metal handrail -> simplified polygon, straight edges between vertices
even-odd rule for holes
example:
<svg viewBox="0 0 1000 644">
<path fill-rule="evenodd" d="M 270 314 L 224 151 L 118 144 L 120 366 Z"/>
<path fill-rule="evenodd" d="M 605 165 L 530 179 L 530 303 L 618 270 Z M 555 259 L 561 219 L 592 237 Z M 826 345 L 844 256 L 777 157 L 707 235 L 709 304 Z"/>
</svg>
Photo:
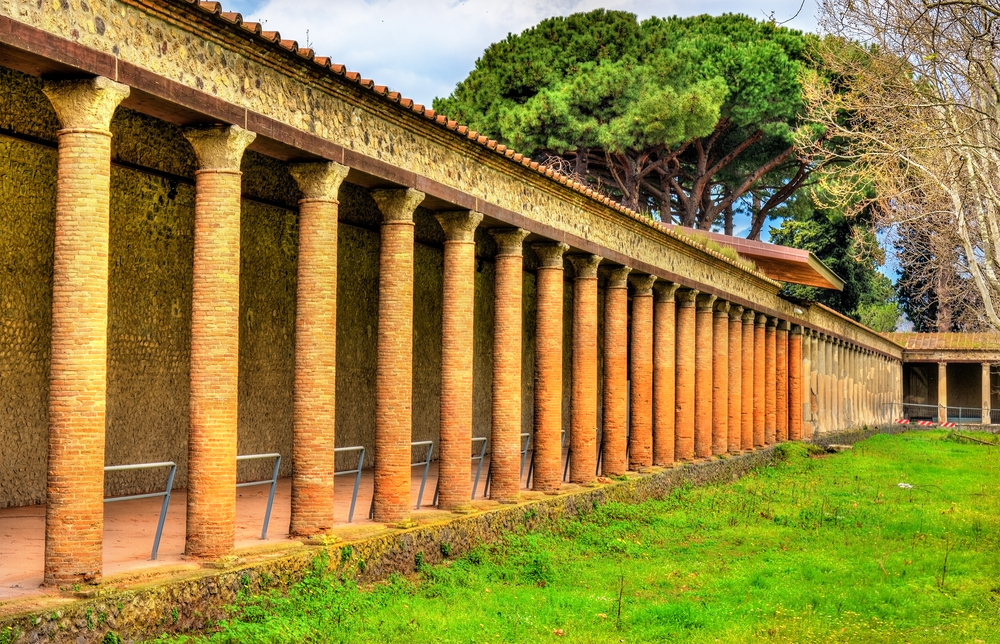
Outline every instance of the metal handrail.
<svg viewBox="0 0 1000 644">
<path fill-rule="evenodd" d="M 484 459 L 487 447 L 487 437 L 475 437 L 471 439 L 473 445 L 477 442 L 481 443 L 479 456 L 473 456 L 471 460 L 478 461 L 471 498 L 475 499 Z M 484 481 L 484 499 L 485 495 L 486 485 Z"/>
<path fill-rule="evenodd" d="M 484 457 L 487 445 L 487 441 L 486 437 L 474 437 L 470 440 L 473 446 L 477 443 L 481 443 L 480 452 L 478 455 L 472 454 L 471 461 L 478 461 L 475 480 L 470 500 L 474 500 L 478 486 Z M 437 507 L 440 487 L 440 474 L 436 483 L 432 504 Z"/>
<path fill-rule="evenodd" d="M 529 464 L 528 473 L 526 480 L 526 487 L 530 487 L 533 473 L 533 457 L 532 460 Z M 566 431 L 564 428 L 561 433 L 560 448 L 560 460 L 562 460 L 562 450 L 565 446 L 566 435 Z M 569 454 L 567 451 L 567 458 L 564 464 L 562 480 L 565 482 L 569 464 Z M 529 438 L 529 445 L 530 443 L 530 436 Z M 522 457 L 522 464 L 523 462 L 523 455 Z"/>
<path fill-rule="evenodd" d="M 365 447 L 361 446 L 355 446 L 353 447 L 347 447 L 335 448 L 334 453 L 348 453 L 356 451 L 360 452 L 356 469 L 351 470 L 335 471 L 333 476 L 352 474 L 356 474 L 352 498 L 350 506 L 348 522 L 352 522 L 361 479 L 365 453 Z"/>
<path fill-rule="evenodd" d="M 412 456 L 412 448 L 426 446 L 427 451 L 423 461 L 415 462 L 411 462 L 410 467 L 424 466 L 417 502 L 415 509 L 420 509 L 422 502 L 422 497 L 427 479 L 433 451 L 434 441 L 419 441 L 415 442 L 411 442 L 411 458 Z M 369 519 L 374 519 L 374 493 L 373 495 L 369 512 Z"/>
<path fill-rule="evenodd" d="M 241 455 L 236 458 L 237 462 L 270 458 L 276 458 L 273 470 L 272 477 L 269 479 L 239 483 L 235 486 L 238 488 L 255 486 L 259 485 L 270 484 L 270 490 L 261 536 L 261 540 L 266 540 L 266 536 L 275 493 L 281 459 L 280 453 L 267 453 L 265 454 Z"/>
<path fill-rule="evenodd" d="M 125 471 L 170 467 L 165 491 L 163 492 L 141 494 L 118 497 L 107 497 L 102 500 L 106 503 L 158 497 L 162 496 L 164 499 L 162 504 L 150 560 L 156 560 L 159 546 L 171 495 L 171 492 L 176 471 L 176 462 L 156 462 L 151 463 L 108 466 L 104 466 L 104 472 Z"/>
</svg>

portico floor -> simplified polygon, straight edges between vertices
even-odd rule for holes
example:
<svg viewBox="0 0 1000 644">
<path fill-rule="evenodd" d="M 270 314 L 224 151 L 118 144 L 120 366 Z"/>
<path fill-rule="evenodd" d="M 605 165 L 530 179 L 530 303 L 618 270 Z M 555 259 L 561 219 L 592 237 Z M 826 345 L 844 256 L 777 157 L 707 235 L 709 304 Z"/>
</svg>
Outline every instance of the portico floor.
<svg viewBox="0 0 1000 644">
<path fill-rule="evenodd" d="M 105 504 L 104 553 L 104 576 L 162 567 L 175 567 L 188 561 L 184 554 L 186 502 L 186 489 L 173 491 L 156 562 L 149 559 L 163 498 L 151 498 Z M 0 601 L 58 592 L 41 586 L 43 577 L 45 505 L 0 509 Z M 237 489 L 236 551 L 268 544 L 294 543 L 289 536 L 291 478 L 278 480 L 266 542 L 260 539 L 269 490 L 267 485 Z M 367 518 L 373 493 L 373 471 L 365 470 L 362 475 L 353 522 L 347 522 L 355 479 L 353 475 L 336 477 L 335 486 L 336 533 L 367 533 L 383 527 Z M 441 512 L 432 505 L 437 478 L 437 462 L 430 466 L 420 509 L 413 512 L 418 517 Z M 479 482 L 476 506 L 491 506 L 494 502 L 482 499 L 489 464 L 487 456 Z M 416 505 L 423 467 L 414 467 L 411 484 L 412 498 Z"/>
</svg>

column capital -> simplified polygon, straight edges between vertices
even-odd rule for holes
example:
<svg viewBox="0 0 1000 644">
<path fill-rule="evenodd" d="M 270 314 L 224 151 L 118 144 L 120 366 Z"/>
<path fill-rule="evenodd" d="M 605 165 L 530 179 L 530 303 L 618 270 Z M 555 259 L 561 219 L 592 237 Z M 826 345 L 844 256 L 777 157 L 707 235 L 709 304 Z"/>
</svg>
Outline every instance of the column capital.
<svg viewBox="0 0 1000 644">
<path fill-rule="evenodd" d="M 634 295 L 640 297 L 652 296 L 653 285 L 657 278 L 655 275 L 648 275 L 630 274 L 629 279 L 634 289 Z"/>
<path fill-rule="evenodd" d="M 117 107 L 130 93 L 130 87 L 101 76 L 86 79 L 64 80 L 48 80 L 43 82 L 42 90 L 53 106 L 59 121 L 63 129 L 73 129 L 109 131 L 110 122 Z"/>
<path fill-rule="evenodd" d="M 717 300 L 714 304 L 714 309 L 716 317 L 728 317 L 731 304 L 727 301 L 723 300 Z"/>
<path fill-rule="evenodd" d="M 655 302 L 675 302 L 675 294 L 680 286 L 680 284 L 658 280 L 654 286 Z"/>
<path fill-rule="evenodd" d="M 350 168 L 334 162 L 306 162 L 289 164 L 288 169 L 303 195 L 303 201 L 318 201 L 337 202 L 341 184 L 348 174 Z"/>
<path fill-rule="evenodd" d="M 628 276 L 632 269 L 627 266 L 620 266 L 609 269 L 609 272 L 607 288 L 627 288 L 628 280 Z"/>
<path fill-rule="evenodd" d="M 591 254 L 573 254 L 566 257 L 574 267 L 575 274 L 575 278 L 580 279 L 597 279 L 598 267 L 603 257 Z"/>
<path fill-rule="evenodd" d="M 769 316 L 764 316 L 766 319 L 766 326 L 769 328 L 776 328 L 779 322 L 778 318 L 773 317 Z"/>
<path fill-rule="evenodd" d="M 371 194 L 382 214 L 384 223 L 395 222 L 413 222 L 413 213 L 419 204 L 423 202 L 425 194 L 411 188 L 403 189 L 372 189 Z"/>
<path fill-rule="evenodd" d="M 458 211 L 439 212 L 435 216 L 445 234 L 446 241 L 473 242 L 475 231 L 483 219 L 483 214 L 475 211 L 464 210 Z"/>
<path fill-rule="evenodd" d="M 540 262 L 539 268 L 563 268 L 563 255 L 570 248 L 567 244 L 560 242 L 540 242 L 531 245 Z"/>
<path fill-rule="evenodd" d="M 755 326 L 759 328 L 763 328 L 766 324 L 768 320 L 767 316 L 763 314 L 757 314 L 755 321 Z"/>
<path fill-rule="evenodd" d="M 744 314 L 744 307 L 740 305 L 730 304 L 728 314 L 731 320 L 740 320 Z"/>
<path fill-rule="evenodd" d="M 801 325 L 792 325 L 791 331 L 790 331 L 792 335 L 806 335 L 805 331 Z"/>
<path fill-rule="evenodd" d="M 197 158 L 199 170 L 216 170 L 236 172 L 240 170 L 241 161 L 245 150 L 257 135 L 236 125 L 186 128 L 183 133 L 184 137 L 190 142 Z"/>
<path fill-rule="evenodd" d="M 751 325 L 755 323 L 756 314 L 753 310 L 749 309 L 745 309 L 742 314 L 742 321 L 745 325 L 749 324 Z"/>
<path fill-rule="evenodd" d="M 789 331 L 791 327 L 791 323 L 786 320 L 777 320 L 777 326 L 778 330 L 785 331 Z"/>
<path fill-rule="evenodd" d="M 700 310 L 711 310 L 717 298 L 717 296 L 711 294 L 701 293 L 696 297 L 696 307 Z"/>
<path fill-rule="evenodd" d="M 695 289 L 681 289 L 676 292 L 676 299 L 681 307 L 694 307 L 699 291 Z"/>
<path fill-rule="evenodd" d="M 488 231 L 493 238 L 498 248 L 497 256 L 517 256 L 519 257 L 523 255 L 523 242 L 529 233 L 525 230 L 520 228 L 495 228 Z"/>
</svg>

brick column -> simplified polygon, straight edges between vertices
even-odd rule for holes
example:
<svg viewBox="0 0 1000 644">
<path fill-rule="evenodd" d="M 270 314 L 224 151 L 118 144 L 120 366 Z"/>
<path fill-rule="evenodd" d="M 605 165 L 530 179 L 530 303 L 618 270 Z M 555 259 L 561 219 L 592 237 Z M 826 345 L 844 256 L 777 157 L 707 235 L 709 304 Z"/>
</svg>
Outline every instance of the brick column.
<svg viewBox="0 0 1000 644">
<path fill-rule="evenodd" d="M 570 482 L 584 484 L 593 482 L 595 478 L 596 462 L 598 363 L 598 288 L 597 273 L 601 257 L 594 255 L 574 255 L 569 257 L 575 269 L 573 296 L 573 332 L 570 447 Z"/>
<path fill-rule="evenodd" d="M 776 334 L 777 318 L 769 318 L 765 328 L 764 366 L 765 370 L 764 401 L 765 416 L 764 427 L 766 445 L 773 445 L 776 441 L 777 416 L 776 411 L 776 380 L 777 376 L 776 359 Z"/>
<path fill-rule="evenodd" d="M 803 415 L 802 386 L 804 367 L 802 342 L 803 338 L 803 330 L 801 326 L 795 325 L 792 329 L 788 339 L 788 393 L 789 397 L 788 426 L 788 440 L 797 441 L 802 440 L 802 419 Z"/>
<path fill-rule="evenodd" d="M 294 536 L 311 536 L 329 531 L 334 521 L 335 422 L 338 197 L 340 186 L 350 168 L 333 162 L 293 164 L 288 168 L 304 196 L 299 202 L 299 235 L 295 332 L 295 361 L 293 403 L 292 481 L 290 534 Z"/>
<path fill-rule="evenodd" d="M 728 422 L 729 414 L 729 339 L 728 335 L 729 321 L 729 303 L 724 301 L 716 301 L 715 306 L 713 324 L 713 354 L 712 377 L 713 384 L 712 393 L 713 404 L 712 441 L 712 455 L 720 455 L 728 452 L 729 428 Z"/>
<path fill-rule="evenodd" d="M 741 318 L 742 328 L 741 374 L 742 378 L 741 434 L 740 441 L 741 450 L 752 450 L 755 444 L 754 439 L 754 420 L 756 412 L 755 393 L 755 358 L 756 354 L 754 324 L 756 316 L 753 310 L 745 310 Z"/>
<path fill-rule="evenodd" d="M 522 259 L 522 242 L 529 232 L 515 228 L 489 230 L 498 247 L 495 266 L 492 406 L 491 449 L 490 469 L 491 473 L 490 498 L 506 504 L 518 502 L 520 486 L 520 458 L 522 423 L 522 294 L 523 288 Z"/>
<path fill-rule="evenodd" d="M 410 525 L 411 500 L 412 376 L 414 226 L 412 213 L 424 198 L 424 193 L 411 189 L 373 190 L 372 195 L 382 214 L 379 266 L 379 304 L 377 328 L 374 492 L 374 521 Z"/>
<path fill-rule="evenodd" d="M 743 405 L 742 394 L 743 364 L 742 333 L 742 324 L 743 306 L 731 305 L 729 310 L 728 351 L 728 431 L 727 449 L 731 453 L 737 453 L 741 452 L 742 432 L 742 409 Z"/>
<path fill-rule="evenodd" d="M 654 309 L 654 373 L 653 442 L 653 465 L 671 465 L 675 459 L 675 430 L 676 396 L 675 386 L 676 324 L 675 295 L 678 285 L 673 283 L 662 283 L 656 285 Z"/>
<path fill-rule="evenodd" d="M 631 327 L 630 414 L 629 470 L 639 471 L 652 465 L 653 399 L 653 287 L 656 277 L 651 275 L 641 275 L 631 274 L 630 278 L 633 288 Z"/>
<path fill-rule="evenodd" d="M 991 393 L 990 382 L 990 363 L 985 362 L 981 364 L 981 399 L 982 405 L 981 424 L 987 425 L 990 424 Z"/>
<path fill-rule="evenodd" d="M 787 321 L 782 320 L 778 322 L 776 333 L 776 349 L 775 353 L 776 369 L 776 402 L 775 406 L 776 420 L 776 442 L 784 442 L 788 440 L 789 385 L 788 380 L 789 374 L 788 333 L 789 325 Z"/>
<path fill-rule="evenodd" d="M 695 302 L 699 291 L 690 289 L 678 291 L 676 297 L 678 303 L 676 323 L 676 369 L 675 373 L 676 391 L 675 436 L 675 459 L 689 461 L 694 458 L 695 412 L 695 377 L 696 311 Z"/>
<path fill-rule="evenodd" d="M 196 179 L 190 385 L 190 424 L 188 442 L 187 542 L 185 551 L 188 556 L 209 558 L 223 555 L 233 550 L 235 539 L 235 518 L 238 390 L 241 178 L 240 165 L 244 151 L 256 135 L 237 126 L 188 129 L 184 134 L 194 149 L 198 164 Z"/>
<path fill-rule="evenodd" d="M 765 338 L 765 325 L 768 318 L 762 314 L 758 314 L 755 321 L 754 342 L 754 385 L 753 406 L 754 410 L 753 425 L 753 447 L 761 447 L 765 446 L 765 385 L 766 381 Z"/>
<path fill-rule="evenodd" d="M 938 423 L 947 422 L 947 399 L 948 395 L 947 390 L 947 362 L 938 362 Z"/>
<path fill-rule="evenodd" d="M 603 388 L 602 475 L 607 476 L 621 475 L 627 470 L 626 455 L 627 411 L 626 397 L 627 393 L 627 284 L 630 268 L 622 266 L 610 271 L 605 291 Z"/>
<path fill-rule="evenodd" d="M 57 132 L 58 146 L 52 310 L 44 571 L 45 584 L 96 582 L 102 577 L 107 341 L 108 309 L 110 168 L 111 148 L 110 121 L 119 103 L 129 94 L 129 88 L 102 77 L 83 80 L 44 82 L 43 90 L 55 109 L 62 129 Z"/>
<path fill-rule="evenodd" d="M 475 231 L 484 216 L 475 211 L 440 212 L 436 217 L 445 234 L 443 265 L 442 344 L 438 484 L 440 509 L 461 512 L 471 511 L 471 449 L 473 414 L 473 349 L 475 277 L 476 264 L 475 251 Z"/>
<path fill-rule="evenodd" d="M 712 456 L 713 448 L 712 432 L 713 418 L 713 307 L 716 299 L 715 295 L 700 294 L 696 302 L 695 375 L 694 382 L 695 424 L 694 440 L 695 457 L 706 458 Z"/>
<path fill-rule="evenodd" d="M 561 434 L 562 430 L 563 316 L 563 255 L 569 246 L 562 243 L 543 243 L 531 245 L 539 259 L 536 288 L 537 292 L 536 340 L 535 361 L 535 402 L 533 460 L 534 467 L 533 489 L 550 494 L 556 493 L 561 485 L 562 473 Z"/>
</svg>

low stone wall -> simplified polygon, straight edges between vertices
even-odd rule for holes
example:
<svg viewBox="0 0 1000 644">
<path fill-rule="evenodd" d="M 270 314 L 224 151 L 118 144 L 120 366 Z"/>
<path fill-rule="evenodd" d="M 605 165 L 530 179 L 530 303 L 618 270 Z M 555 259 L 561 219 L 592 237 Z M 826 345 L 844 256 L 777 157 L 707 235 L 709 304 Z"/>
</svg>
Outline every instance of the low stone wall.
<svg viewBox="0 0 1000 644">
<path fill-rule="evenodd" d="M 125 643 L 152 637 L 164 632 L 181 632 L 203 629 L 225 616 L 224 607 L 234 602 L 242 589 L 257 592 L 273 588 L 285 588 L 301 579 L 311 569 L 320 553 L 326 552 L 332 570 L 355 576 L 361 583 L 381 580 L 393 573 L 413 573 L 419 552 L 423 563 L 440 563 L 443 543 L 451 556 L 459 556 L 479 544 L 493 541 L 514 530 L 535 530 L 563 517 L 572 517 L 609 502 L 635 503 L 663 497 L 683 484 L 702 485 L 731 482 L 774 461 L 777 450 L 770 448 L 733 457 L 718 459 L 630 476 L 629 480 L 588 488 L 579 488 L 557 495 L 510 506 L 500 506 L 465 516 L 452 516 L 404 530 L 386 530 L 369 538 L 320 546 L 294 546 L 277 554 L 259 556 L 258 561 L 225 561 L 201 568 L 180 571 L 164 579 L 122 590 L 111 587 L 114 582 L 109 580 L 92 598 L 69 601 L 54 597 L 52 606 L 38 606 L 29 612 L 0 617 L 0 644 L 46 642 L 83 644 L 89 642 L 119 641 L 105 637 L 112 631 Z"/>
</svg>

